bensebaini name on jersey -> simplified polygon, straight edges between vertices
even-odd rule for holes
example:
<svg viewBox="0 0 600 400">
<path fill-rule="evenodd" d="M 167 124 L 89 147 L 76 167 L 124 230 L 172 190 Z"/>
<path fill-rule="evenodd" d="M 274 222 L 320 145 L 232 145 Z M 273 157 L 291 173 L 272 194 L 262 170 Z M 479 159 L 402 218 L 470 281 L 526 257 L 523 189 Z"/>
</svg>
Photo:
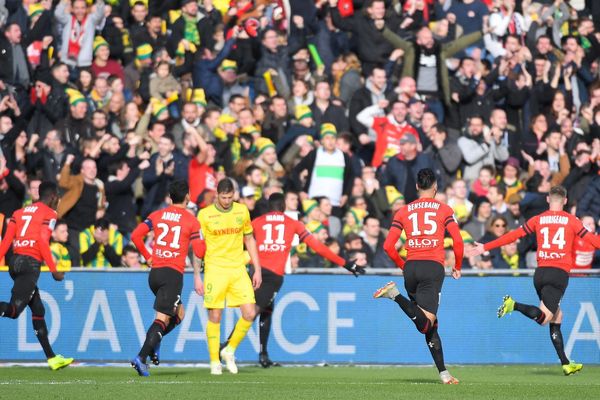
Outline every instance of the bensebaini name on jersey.
<svg viewBox="0 0 600 400">
<path fill-rule="evenodd" d="M 432 209 L 439 209 L 440 205 L 440 203 L 434 202 L 415 202 L 417 203 L 412 203 L 408 205 L 408 212 L 412 211 L 416 209 L 421 209 L 425 208 Z"/>
<path fill-rule="evenodd" d="M 569 221 L 568 217 L 564 216 L 554 215 L 548 215 L 546 216 L 541 216 L 539 220 L 540 225 L 541 224 L 556 224 L 567 225 Z"/>
</svg>

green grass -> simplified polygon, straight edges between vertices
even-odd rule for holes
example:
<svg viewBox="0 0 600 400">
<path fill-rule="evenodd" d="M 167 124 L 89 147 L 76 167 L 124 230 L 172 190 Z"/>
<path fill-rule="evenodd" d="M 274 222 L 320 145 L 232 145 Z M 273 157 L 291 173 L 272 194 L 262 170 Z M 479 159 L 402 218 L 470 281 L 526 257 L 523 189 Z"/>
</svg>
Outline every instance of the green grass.
<svg viewBox="0 0 600 400">
<path fill-rule="evenodd" d="M 78 367 L 52 372 L 44 368 L 24 367 L 8 367 L 0 369 L 0 399 L 81 399 L 88 400 L 105 399 L 118 400 L 141 399 L 250 399 L 273 400 L 326 399 L 395 399 L 399 398 L 422 399 L 558 399 L 562 400 L 570 398 L 587 399 L 600 398 L 600 366 L 586 366 L 581 373 L 567 377 L 563 376 L 559 366 L 455 366 L 448 369 L 462 382 L 456 386 L 439 384 L 437 372 L 433 367 L 297 367 L 262 369 L 255 367 L 240 368 L 239 375 L 230 375 L 225 370 L 223 376 L 212 377 L 207 368 L 153 368 L 151 378 L 139 378 L 132 369 L 103 367 Z"/>
</svg>

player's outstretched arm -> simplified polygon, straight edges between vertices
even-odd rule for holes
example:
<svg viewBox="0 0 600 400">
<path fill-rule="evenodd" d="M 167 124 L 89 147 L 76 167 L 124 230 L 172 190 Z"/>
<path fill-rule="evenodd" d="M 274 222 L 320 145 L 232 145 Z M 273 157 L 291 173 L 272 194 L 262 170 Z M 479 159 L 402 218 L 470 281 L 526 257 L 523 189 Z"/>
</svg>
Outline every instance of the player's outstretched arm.
<svg viewBox="0 0 600 400">
<path fill-rule="evenodd" d="M 446 227 L 452 238 L 453 242 L 453 249 L 455 257 L 455 265 L 452 272 L 453 277 L 456 279 L 460 278 L 461 274 L 460 273 L 463 259 L 464 255 L 464 243 L 462 237 L 460 233 L 460 229 L 457 223 L 453 220 Z"/>
<path fill-rule="evenodd" d="M 496 239 L 483 245 L 484 251 L 488 251 L 505 245 L 513 242 L 527 235 L 526 231 L 521 227 L 507 233 Z"/>
<path fill-rule="evenodd" d="M 318 254 L 326 259 L 331 262 L 337 265 L 346 269 L 357 277 L 360 274 L 364 274 L 365 272 L 364 267 L 356 265 L 352 260 L 347 262 L 341 257 L 332 252 L 327 246 L 322 243 L 312 235 L 308 233 L 302 240 L 313 250 Z"/>
<path fill-rule="evenodd" d="M 388 255 L 395 263 L 399 268 L 404 269 L 404 265 L 405 263 L 399 255 L 398 251 L 397 251 L 395 246 L 400 238 L 402 231 L 401 229 L 394 226 L 392 226 L 386 239 L 383 246 L 385 251 Z"/>
<path fill-rule="evenodd" d="M 144 237 L 147 235 L 150 230 L 149 226 L 145 222 L 141 222 L 135 229 L 132 233 L 131 239 L 136 247 L 147 261 L 151 260 L 151 254 L 146 248 L 144 241 Z"/>
<path fill-rule="evenodd" d="M 3 239 L 0 245 L 0 260 L 4 258 L 13 241 L 15 234 L 16 225 L 13 218 L 11 218 L 7 227 L 7 229 Z"/>
<path fill-rule="evenodd" d="M 244 243 L 249 254 L 254 268 L 254 273 L 252 278 L 253 288 L 258 289 L 262 283 L 262 274 L 260 262 L 258 254 L 258 250 L 256 245 L 256 241 L 252 233 L 244 235 Z"/>
</svg>

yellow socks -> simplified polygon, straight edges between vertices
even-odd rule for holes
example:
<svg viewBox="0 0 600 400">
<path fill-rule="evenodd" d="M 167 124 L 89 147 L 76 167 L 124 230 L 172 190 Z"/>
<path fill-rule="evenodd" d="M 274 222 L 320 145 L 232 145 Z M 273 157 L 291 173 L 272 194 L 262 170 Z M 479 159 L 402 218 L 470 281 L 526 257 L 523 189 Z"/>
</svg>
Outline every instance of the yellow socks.
<svg viewBox="0 0 600 400">
<path fill-rule="evenodd" d="M 210 362 L 219 362 L 220 333 L 220 323 L 214 323 L 209 320 L 206 328 L 207 340 Z"/>
<path fill-rule="evenodd" d="M 228 343 L 227 351 L 234 352 L 246 335 L 253 323 L 253 321 L 248 321 L 243 318 L 240 318 L 237 323 L 231 336 Z"/>
</svg>

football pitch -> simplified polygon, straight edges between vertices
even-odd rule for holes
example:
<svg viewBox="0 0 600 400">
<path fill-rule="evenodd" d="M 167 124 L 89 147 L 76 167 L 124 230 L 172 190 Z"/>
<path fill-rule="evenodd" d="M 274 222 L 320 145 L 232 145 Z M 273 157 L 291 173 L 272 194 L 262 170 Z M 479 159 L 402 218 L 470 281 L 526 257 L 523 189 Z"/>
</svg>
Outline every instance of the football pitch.
<svg viewBox="0 0 600 400">
<path fill-rule="evenodd" d="M 559 366 L 533 365 L 485 366 L 453 366 L 448 369 L 462 382 L 455 386 L 440 384 L 435 367 L 355 366 L 302 367 L 271 368 L 266 370 L 256 367 L 241 367 L 238 375 L 230 375 L 225 370 L 222 376 L 210 376 L 208 368 L 153 368 L 151 377 L 140 379 L 131 368 L 109 367 L 75 367 L 53 372 L 41 367 L 10 367 L 0 368 L 0 399 L 23 399 L 27 398 L 60 399 L 179 399 L 259 399 L 263 400 L 334 399 L 394 399 L 399 398 L 422 399 L 564 399 L 568 398 L 589 399 L 600 399 L 600 366 L 585 366 L 582 372 L 572 376 L 564 377 Z"/>
</svg>

